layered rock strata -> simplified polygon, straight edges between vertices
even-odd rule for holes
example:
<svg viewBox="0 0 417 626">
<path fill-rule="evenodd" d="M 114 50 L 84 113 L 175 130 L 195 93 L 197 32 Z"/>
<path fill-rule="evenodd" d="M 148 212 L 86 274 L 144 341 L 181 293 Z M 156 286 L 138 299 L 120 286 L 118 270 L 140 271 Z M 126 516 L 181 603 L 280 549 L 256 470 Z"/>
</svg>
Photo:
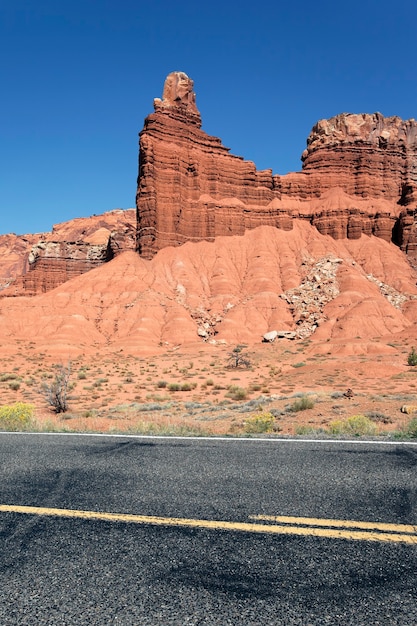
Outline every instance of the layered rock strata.
<svg viewBox="0 0 417 626">
<path fill-rule="evenodd" d="M 307 141 L 307 148 L 302 155 L 303 171 L 280 176 L 272 174 L 272 170 L 258 171 L 253 163 L 230 153 L 218 138 L 209 135 L 202 130 L 192 81 L 182 72 L 173 72 L 166 80 L 162 99 L 154 99 L 154 113 L 147 117 L 140 137 L 139 172 L 137 194 L 137 249 L 143 257 L 150 258 L 161 248 L 180 245 L 186 241 L 211 240 L 221 235 L 239 235 L 260 225 L 269 225 L 286 230 L 292 230 L 294 219 L 308 220 L 322 233 L 337 238 L 357 239 L 363 234 L 373 234 L 388 241 L 393 240 L 409 253 L 415 253 L 417 239 L 410 218 L 417 186 L 417 122 L 413 119 L 404 121 L 397 117 L 383 117 L 380 113 L 359 115 L 343 114 L 317 123 Z"/>
<path fill-rule="evenodd" d="M 93 216 L 89 218 L 80 218 L 55 225 L 51 233 L 44 233 L 40 236 L 23 237 L 13 236 L 19 243 L 21 250 L 26 246 L 19 265 L 14 276 L 12 267 L 8 267 L 9 279 L 4 282 L 0 296 L 34 295 L 48 291 L 67 281 L 107 262 L 122 252 L 135 249 L 136 233 L 136 225 L 135 210 L 114 210 L 99 216 Z"/>
<path fill-rule="evenodd" d="M 44 238 L 46 234 L 36 234 L 18 235 L 12 233 L 4 235 L 0 235 L 0 291 L 6 288 L 15 280 L 16 276 L 21 275 L 24 271 L 28 261 L 28 257 L 32 246 L 40 239 Z"/>
</svg>

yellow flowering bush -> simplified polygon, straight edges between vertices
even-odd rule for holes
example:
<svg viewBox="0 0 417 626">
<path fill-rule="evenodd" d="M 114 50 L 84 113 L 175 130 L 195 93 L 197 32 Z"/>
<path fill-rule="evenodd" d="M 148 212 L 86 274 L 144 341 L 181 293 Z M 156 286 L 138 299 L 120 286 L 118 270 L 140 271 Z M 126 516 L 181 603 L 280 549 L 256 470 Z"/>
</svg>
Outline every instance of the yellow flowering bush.
<svg viewBox="0 0 417 626">
<path fill-rule="evenodd" d="M 34 406 L 30 404 L 21 402 L 17 402 L 16 404 L 0 406 L 0 430 L 15 431 L 27 430 L 33 423 Z"/>
<path fill-rule="evenodd" d="M 263 412 L 256 414 L 246 420 L 244 424 L 244 429 L 246 433 L 264 433 L 273 431 L 274 424 L 275 420 L 274 416 L 269 412 Z"/>
</svg>

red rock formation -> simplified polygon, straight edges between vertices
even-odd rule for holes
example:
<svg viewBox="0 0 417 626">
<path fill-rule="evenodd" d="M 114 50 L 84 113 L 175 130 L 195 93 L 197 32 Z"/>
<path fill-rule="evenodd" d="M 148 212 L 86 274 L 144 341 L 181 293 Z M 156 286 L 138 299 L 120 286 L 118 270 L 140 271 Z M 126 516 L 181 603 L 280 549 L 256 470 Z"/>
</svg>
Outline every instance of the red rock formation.
<svg viewBox="0 0 417 626">
<path fill-rule="evenodd" d="M 0 291 L 8 287 L 19 274 L 23 273 L 26 266 L 31 247 L 41 238 L 45 236 L 44 234 L 33 235 L 35 234 L 17 235 L 13 234 L 0 235 Z"/>
<path fill-rule="evenodd" d="M 45 292 L 110 260 L 122 252 L 135 249 L 136 225 L 134 209 L 124 211 L 118 210 L 108 212 L 102 215 L 76 219 L 55 225 L 50 233 L 17 239 L 20 245 L 21 254 L 19 264 L 8 266 L 8 280 L 4 283 L 7 288 L 0 292 L 0 296 L 32 295 Z M 12 235 L 3 236 L 8 241 Z M 0 237 L 0 253 L 2 249 Z"/>
<path fill-rule="evenodd" d="M 201 128 L 201 118 L 195 103 L 192 81 L 184 73 L 174 72 L 166 80 L 163 97 L 154 101 L 155 112 L 147 117 L 140 138 L 139 176 L 137 194 L 138 252 L 147 259 L 166 246 L 204 239 L 211 240 L 220 235 L 242 234 L 248 229 L 267 224 L 290 231 L 294 219 L 301 218 L 312 222 L 322 234 L 329 234 L 335 238 L 358 238 L 363 234 L 373 234 L 391 242 L 395 226 L 397 243 L 407 240 L 407 250 L 417 242 L 405 223 L 402 231 L 397 222 L 406 198 L 405 190 L 416 187 L 417 179 L 417 122 L 413 120 L 403 121 L 397 117 L 384 118 L 381 114 L 365 115 L 344 114 L 318 122 L 311 132 L 303 157 L 303 171 L 282 176 L 272 174 L 272 170 L 257 171 L 253 163 L 231 154 L 218 138 L 207 135 Z M 405 227 L 407 234 L 401 235 Z"/>
<path fill-rule="evenodd" d="M 247 231 L 244 236 L 220 237 L 213 242 L 187 243 L 180 247 L 166 247 L 148 261 L 131 250 L 91 271 L 79 276 L 49 292 L 32 297 L 4 298 L 0 301 L 0 342 L 5 346 L 17 340 L 36 342 L 37 349 L 50 353 L 57 351 L 66 356 L 88 351 L 107 350 L 111 353 L 123 349 L 124 353 L 145 354 L 196 342 L 259 343 L 267 331 L 293 331 L 299 337 L 311 336 L 312 341 L 322 341 L 326 353 L 329 349 L 328 338 L 346 343 L 359 337 L 365 341 L 377 337 L 393 338 L 395 333 L 405 332 L 412 337 L 417 337 L 415 308 L 417 301 L 416 274 L 398 247 L 373 236 L 362 236 L 360 240 L 337 240 L 322 235 L 306 221 L 296 220 L 291 232 L 266 226 Z"/>
<path fill-rule="evenodd" d="M 398 117 L 386 118 L 379 113 L 373 114 L 342 114 L 327 120 L 321 120 L 313 128 L 307 141 L 307 147 L 302 156 L 304 172 L 313 175 L 312 191 L 318 197 L 324 189 L 328 189 L 335 185 L 335 181 L 348 194 L 365 198 L 384 198 L 397 203 L 401 198 L 404 189 L 408 184 L 417 184 L 417 122 L 412 119 L 405 122 Z"/>
</svg>

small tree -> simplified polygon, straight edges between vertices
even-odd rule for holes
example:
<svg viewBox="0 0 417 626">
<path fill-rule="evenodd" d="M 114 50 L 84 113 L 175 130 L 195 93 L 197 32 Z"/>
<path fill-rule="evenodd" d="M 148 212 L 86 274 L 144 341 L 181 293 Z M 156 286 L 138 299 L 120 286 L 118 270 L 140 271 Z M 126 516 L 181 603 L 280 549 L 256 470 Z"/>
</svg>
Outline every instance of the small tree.
<svg viewBox="0 0 417 626">
<path fill-rule="evenodd" d="M 71 372 L 70 363 L 66 367 L 62 365 L 58 366 L 54 380 L 50 383 L 44 383 L 42 390 L 46 400 L 56 413 L 65 413 L 68 409 L 68 401 L 69 381 Z"/>
<path fill-rule="evenodd" d="M 416 353 L 414 346 L 408 355 L 408 357 L 407 362 L 409 366 L 416 366 L 417 364 L 417 351 Z"/>
<path fill-rule="evenodd" d="M 228 353 L 228 366 L 237 368 L 241 366 L 244 367 L 250 367 L 251 364 L 247 354 L 243 351 L 246 346 L 244 345 L 238 345 L 231 351 L 233 352 Z"/>
</svg>

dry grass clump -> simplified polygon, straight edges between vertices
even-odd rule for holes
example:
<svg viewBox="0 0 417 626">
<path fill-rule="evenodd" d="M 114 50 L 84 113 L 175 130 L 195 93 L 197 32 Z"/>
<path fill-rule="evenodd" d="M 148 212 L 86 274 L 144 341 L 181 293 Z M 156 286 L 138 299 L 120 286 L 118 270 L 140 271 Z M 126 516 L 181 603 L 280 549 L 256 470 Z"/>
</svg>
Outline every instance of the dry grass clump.
<svg viewBox="0 0 417 626">
<path fill-rule="evenodd" d="M 306 395 L 302 395 L 301 397 L 297 399 L 290 405 L 286 409 L 287 411 L 292 412 L 297 412 L 306 410 L 314 408 L 314 400 Z"/>
</svg>

